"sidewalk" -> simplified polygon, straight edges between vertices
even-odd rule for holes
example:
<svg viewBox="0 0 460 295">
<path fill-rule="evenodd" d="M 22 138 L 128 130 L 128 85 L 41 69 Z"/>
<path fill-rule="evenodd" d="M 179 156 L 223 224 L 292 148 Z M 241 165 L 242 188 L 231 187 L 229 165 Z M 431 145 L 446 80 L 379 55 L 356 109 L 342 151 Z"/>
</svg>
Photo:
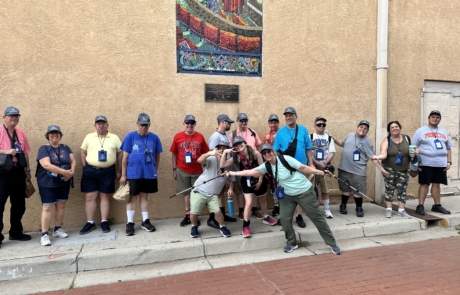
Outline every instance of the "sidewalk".
<svg viewBox="0 0 460 295">
<path fill-rule="evenodd" d="M 121 268 L 131 266 L 150 265 L 150 269 L 160 263 L 177 262 L 186 265 L 189 261 L 235 253 L 235 255 L 250 251 L 268 251 L 269 255 L 309 255 L 330 253 L 330 249 L 322 240 L 316 229 L 308 218 L 304 217 L 308 228 L 301 229 L 294 225 L 299 239 L 304 246 L 290 254 L 284 254 L 283 250 L 285 243 L 284 233 L 279 226 L 263 225 L 261 220 L 251 219 L 252 238 L 244 240 L 241 236 L 242 222 L 226 224 L 234 236 L 230 238 L 223 238 L 217 230 L 206 226 L 206 216 L 201 217 L 200 238 L 194 239 L 190 238 L 190 226 L 184 228 L 179 226 L 180 219 L 154 220 L 153 223 L 158 231 L 151 233 L 141 230 L 138 222 L 136 226 L 136 236 L 125 237 L 125 225 L 112 225 L 112 233 L 104 234 L 98 229 L 84 236 L 78 234 L 79 229 L 67 229 L 70 238 L 55 240 L 51 247 L 42 247 L 39 243 L 40 233 L 32 233 L 32 240 L 27 242 L 10 241 L 6 238 L 0 250 L 0 289 L 1 281 L 25 279 L 57 275 L 73 275 L 98 270 Z M 340 215 L 338 205 L 330 206 L 335 218 L 327 220 L 342 250 L 370 247 L 375 246 L 376 237 L 386 235 L 419 232 L 425 237 L 416 239 L 434 239 L 450 236 L 458 236 L 457 232 L 452 230 L 441 234 L 432 234 L 429 230 L 441 227 L 447 228 L 460 224 L 460 196 L 442 197 L 442 205 L 452 212 L 451 216 L 433 213 L 443 220 L 430 224 L 418 218 L 404 219 L 393 212 L 393 217 L 389 219 L 384 217 L 385 208 L 368 203 L 364 204 L 365 218 L 358 218 L 354 213 L 354 204 L 348 204 L 349 215 Z M 427 199 L 425 206 L 426 212 L 431 214 L 432 199 Z M 409 200 L 406 206 L 415 210 L 418 200 Z M 203 263 L 202 265 L 196 265 L 194 270 L 209 269 L 209 264 Z M 241 261 L 240 264 L 249 263 L 255 261 Z M 406 238 L 406 242 L 412 240 Z M 226 264 L 222 262 L 220 267 Z"/>
</svg>

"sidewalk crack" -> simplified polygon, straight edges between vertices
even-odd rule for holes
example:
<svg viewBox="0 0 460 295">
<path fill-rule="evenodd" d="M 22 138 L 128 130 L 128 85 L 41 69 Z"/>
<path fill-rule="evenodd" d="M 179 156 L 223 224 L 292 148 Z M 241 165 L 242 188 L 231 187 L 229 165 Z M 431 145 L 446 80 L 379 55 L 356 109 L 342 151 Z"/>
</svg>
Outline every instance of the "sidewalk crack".
<svg viewBox="0 0 460 295">
<path fill-rule="evenodd" d="M 81 254 L 84 247 L 84 244 L 82 244 L 80 250 L 77 255 L 75 259 L 71 264 L 75 263 L 76 267 L 76 271 L 74 276 L 73 277 L 71 284 L 69 287 L 69 289 L 73 289 L 74 288 L 74 284 L 77 276 L 79 274 L 79 270 L 78 261 L 80 254 Z"/>
</svg>

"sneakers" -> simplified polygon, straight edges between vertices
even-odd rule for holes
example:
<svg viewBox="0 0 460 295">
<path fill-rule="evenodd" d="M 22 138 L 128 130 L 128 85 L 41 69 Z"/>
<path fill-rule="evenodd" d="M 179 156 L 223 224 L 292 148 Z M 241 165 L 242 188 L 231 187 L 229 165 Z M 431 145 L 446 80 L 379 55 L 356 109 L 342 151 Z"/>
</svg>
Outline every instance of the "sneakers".
<svg viewBox="0 0 460 295">
<path fill-rule="evenodd" d="M 192 226 L 191 231 L 191 236 L 192 238 L 196 238 L 199 237 L 198 226 Z"/>
<path fill-rule="evenodd" d="M 273 210 L 271 215 L 274 216 L 278 216 L 279 214 L 279 206 L 274 206 Z"/>
<path fill-rule="evenodd" d="M 248 227 L 243 227 L 242 234 L 243 238 L 247 238 L 251 237 L 250 228 Z"/>
<path fill-rule="evenodd" d="M 410 219 L 412 217 L 404 210 L 402 211 L 398 211 L 398 215 L 401 216 L 406 219 Z"/>
<path fill-rule="evenodd" d="M 154 226 L 150 223 L 149 219 L 146 219 L 146 220 L 142 222 L 141 227 L 141 229 L 143 229 L 149 232 L 154 232 L 156 230 Z"/>
<path fill-rule="evenodd" d="M 324 212 L 325 217 L 329 219 L 332 219 L 333 217 L 333 216 L 330 210 L 329 209 L 325 209 Z"/>
<path fill-rule="evenodd" d="M 224 226 L 220 228 L 220 232 L 223 236 L 227 238 L 227 237 L 231 237 L 231 234 L 229 230 Z"/>
<path fill-rule="evenodd" d="M 357 217 L 364 217 L 364 212 L 362 207 L 357 207 L 356 209 L 356 213 Z"/>
<path fill-rule="evenodd" d="M 267 215 L 268 216 L 264 218 L 263 221 L 264 224 L 268 224 L 268 225 L 272 226 L 277 224 L 277 220 Z"/>
<path fill-rule="evenodd" d="M 335 255 L 340 255 L 341 253 L 341 252 L 340 248 L 336 245 L 335 246 L 331 246 L 332 253 L 337 254 Z"/>
<path fill-rule="evenodd" d="M 347 214 L 346 204 L 340 204 L 340 213 L 343 214 Z"/>
<path fill-rule="evenodd" d="M 298 248 L 298 245 L 286 245 L 284 249 L 285 254 L 286 253 L 289 253 L 293 251 Z"/>
<path fill-rule="evenodd" d="M 183 227 L 187 226 L 187 225 L 191 224 L 190 218 L 186 216 L 185 216 L 183 220 L 180 222 L 180 226 Z"/>
<path fill-rule="evenodd" d="M 425 213 L 424 206 L 421 204 L 419 204 L 416 208 L 416 213 L 420 215 L 425 215 Z"/>
<path fill-rule="evenodd" d="M 305 223 L 301 214 L 299 214 L 298 216 L 297 214 L 296 221 L 297 223 L 300 228 L 304 228 L 306 227 L 306 223 Z"/>
<path fill-rule="evenodd" d="M 134 225 L 135 225 L 134 223 L 130 222 L 129 221 L 126 225 L 126 236 L 131 236 L 135 235 Z"/>
<path fill-rule="evenodd" d="M 40 244 L 43 246 L 51 246 L 51 242 L 48 235 L 45 235 L 41 237 Z"/>
<path fill-rule="evenodd" d="M 240 221 L 244 221 L 244 211 L 240 211 L 238 217 L 238 218 Z"/>
<path fill-rule="evenodd" d="M 95 229 L 96 229 L 96 225 L 93 223 L 87 222 L 84 227 L 80 230 L 79 234 L 82 235 L 87 234 Z"/>
<path fill-rule="evenodd" d="M 61 228 L 59 228 L 59 229 L 53 232 L 52 236 L 54 237 L 63 238 L 67 238 L 68 236 L 68 234 Z"/>
<path fill-rule="evenodd" d="M 107 221 L 103 221 L 102 223 L 101 221 L 101 229 L 103 233 L 107 233 L 111 231 L 111 230 Z"/>
<path fill-rule="evenodd" d="M 386 219 L 387 218 L 391 218 L 392 216 L 392 209 L 388 210 L 389 209 L 384 210 L 386 211 L 385 214 Z"/>
<path fill-rule="evenodd" d="M 237 222 L 237 219 L 224 214 L 224 221 L 227 222 Z"/>
<path fill-rule="evenodd" d="M 263 217 L 258 210 L 254 210 L 253 212 L 252 210 L 252 216 L 256 217 L 257 219 L 262 220 L 263 218 Z"/>
<path fill-rule="evenodd" d="M 220 229 L 220 227 L 218 223 L 215 219 L 214 219 L 209 220 L 208 218 L 207 224 L 208 226 L 216 229 Z"/>
<path fill-rule="evenodd" d="M 451 212 L 447 210 L 443 207 L 442 208 L 441 204 L 437 204 L 433 205 L 431 210 L 432 212 L 436 212 L 444 214 L 451 214 Z"/>
<path fill-rule="evenodd" d="M 26 241 L 31 240 L 31 236 L 26 234 L 21 233 L 18 235 L 11 235 L 10 233 L 9 238 L 9 240 L 13 240 Z"/>
</svg>

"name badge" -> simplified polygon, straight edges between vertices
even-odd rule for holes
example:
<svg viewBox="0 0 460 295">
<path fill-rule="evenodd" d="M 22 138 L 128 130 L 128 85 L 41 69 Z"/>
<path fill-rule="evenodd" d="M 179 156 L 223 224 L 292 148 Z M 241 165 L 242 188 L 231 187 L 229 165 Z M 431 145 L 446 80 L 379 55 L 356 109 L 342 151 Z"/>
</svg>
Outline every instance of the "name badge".
<svg viewBox="0 0 460 295">
<path fill-rule="evenodd" d="M 439 139 L 435 139 L 435 141 L 434 141 L 436 149 L 441 149 L 443 148 L 442 143 Z"/>
<path fill-rule="evenodd" d="M 145 163 L 147 164 L 151 164 L 152 162 L 151 154 L 147 149 L 145 152 Z"/>
<path fill-rule="evenodd" d="M 250 188 L 251 188 L 251 180 L 250 182 L 251 178 L 252 177 L 248 176 L 246 177 L 247 187 Z"/>
<path fill-rule="evenodd" d="M 99 150 L 101 151 L 98 151 L 98 161 L 101 162 L 106 162 L 107 160 L 107 151 L 103 150 Z"/>
<path fill-rule="evenodd" d="M 192 153 L 188 151 L 188 152 L 185 153 L 185 163 L 187 164 L 191 164 L 192 162 Z"/>
<path fill-rule="evenodd" d="M 316 160 L 324 160 L 324 151 L 322 149 L 318 149 L 316 152 Z"/>
<path fill-rule="evenodd" d="M 398 165 L 402 165 L 403 159 L 403 155 L 401 154 L 396 154 L 395 160 L 394 164 Z"/>
<path fill-rule="evenodd" d="M 353 152 L 353 161 L 360 161 L 360 152 L 357 150 Z"/>
<path fill-rule="evenodd" d="M 285 187 L 278 186 L 280 187 L 276 187 L 275 192 L 275 194 L 278 200 L 283 200 L 285 199 L 284 188 Z"/>
</svg>

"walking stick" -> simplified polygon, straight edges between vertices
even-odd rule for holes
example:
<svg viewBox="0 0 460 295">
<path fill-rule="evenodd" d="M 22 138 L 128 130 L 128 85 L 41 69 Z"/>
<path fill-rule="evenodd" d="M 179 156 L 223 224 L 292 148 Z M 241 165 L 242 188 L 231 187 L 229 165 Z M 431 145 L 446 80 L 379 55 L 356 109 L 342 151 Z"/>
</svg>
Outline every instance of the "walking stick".
<svg viewBox="0 0 460 295">
<path fill-rule="evenodd" d="M 175 194 L 169 197 L 170 198 L 172 198 L 178 195 L 180 195 L 187 191 L 192 190 L 197 187 L 202 185 L 213 180 L 217 179 L 217 178 L 225 176 L 226 173 L 222 173 L 215 177 L 207 180 L 202 183 L 191 187 Z"/>
</svg>

